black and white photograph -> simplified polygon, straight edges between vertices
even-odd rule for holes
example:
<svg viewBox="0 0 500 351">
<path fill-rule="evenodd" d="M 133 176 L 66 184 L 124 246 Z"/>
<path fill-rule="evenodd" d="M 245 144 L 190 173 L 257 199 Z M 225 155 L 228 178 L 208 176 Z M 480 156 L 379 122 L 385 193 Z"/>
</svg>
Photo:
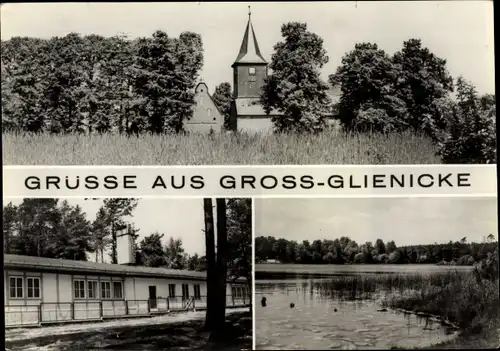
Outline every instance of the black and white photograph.
<svg viewBox="0 0 500 351">
<path fill-rule="evenodd" d="M 255 199 L 255 317 L 255 342 L 257 350 L 384 349 L 493 349 L 500 347 L 500 320 L 497 197 L 468 197 L 458 198 L 436 197 L 406 197 L 402 198 L 320 198 Z"/>
<path fill-rule="evenodd" d="M 216 2 L 10 3 L 1 5 L 1 83 L 3 164 L 13 165 L 172 165 L 387 164 L 496 163 L 496 130 L 493 1 L 361 1 L 309 2 Z"/>
<path fill-rule="evenodd" d="M 5 350 L 180 350 L 252 350 L 252 200 L 247 198 L 211 199 L 80 198 L 76 199 L 38 198 L 3 198 Z"/>
</svg>

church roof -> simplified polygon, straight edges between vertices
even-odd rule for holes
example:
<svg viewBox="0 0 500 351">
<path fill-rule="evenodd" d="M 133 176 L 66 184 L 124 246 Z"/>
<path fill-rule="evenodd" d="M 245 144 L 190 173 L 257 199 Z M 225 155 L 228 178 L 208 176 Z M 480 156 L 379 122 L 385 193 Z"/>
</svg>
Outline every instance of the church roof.
<svg viewBox="0 0 500 351">
<path fill-rule="evenodd" d="M 242 42 L 239 53 L 233 65 L 239 63 L 245 63 L 254 64 L 256 63 L 267 64 L 260 51 L 256 37 L 251 20 L 251 14 L 249 11 L 249 17 L 248 21 Z"/>
</svg>

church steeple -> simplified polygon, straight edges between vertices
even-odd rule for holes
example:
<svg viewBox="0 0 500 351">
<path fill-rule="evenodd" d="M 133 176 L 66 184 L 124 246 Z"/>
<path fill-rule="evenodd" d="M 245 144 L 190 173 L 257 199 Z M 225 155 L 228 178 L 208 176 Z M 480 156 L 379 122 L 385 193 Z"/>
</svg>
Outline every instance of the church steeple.
<svg viewBox="0 0 500 351">
<path fill-rule="evenodd" d="M 251 20 L 251 11 L 249 5 L 248 21 L 242 42 L 238 55 L 233 65 L 240 63 L 251 64 L 267 64 L 260 51 L 257 40 Z"/>
<path fill-rule="evenodd" d="M 251 20 L 250 6 L 249 5 L 248 21 L 239 53 L 235 61 L 232 65 L 233 71 L 233 81 L 234 85 L 233 98 L 255 98 L 260 96 L 261 89 L 267 76 L 267 66 L 268 64 L 261 54 L 254 30 Z"/>
</svg>

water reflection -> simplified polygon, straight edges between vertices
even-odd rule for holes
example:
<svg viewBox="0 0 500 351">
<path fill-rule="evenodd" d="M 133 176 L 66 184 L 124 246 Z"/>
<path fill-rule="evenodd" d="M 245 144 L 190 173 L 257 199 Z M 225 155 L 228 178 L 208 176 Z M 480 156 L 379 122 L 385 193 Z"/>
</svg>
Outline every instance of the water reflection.
<svg viewBox="0 0 500 351">
<path fill-rule="evenodd" d="M 256 345 L 258 349 L 366 349 L 400 347 L 424 347 L 450 339 L 454 336 L 448 334 L 445 328 L 439 323 L 410 314 L 397 313 L 381 309 L 380 302 L 387 292 L 382 290 L 358 292 L 342 290 L 324 289 L 332 284 L 331 278 L 315 278 L 303 276 L 299 279 L 260 280 L 256 281 L 256 298 L 266 297 L 267 307 L 256 306 Z M 291 303 L 295 304 L 294 308 L 290 308 Z"/>
</svg>

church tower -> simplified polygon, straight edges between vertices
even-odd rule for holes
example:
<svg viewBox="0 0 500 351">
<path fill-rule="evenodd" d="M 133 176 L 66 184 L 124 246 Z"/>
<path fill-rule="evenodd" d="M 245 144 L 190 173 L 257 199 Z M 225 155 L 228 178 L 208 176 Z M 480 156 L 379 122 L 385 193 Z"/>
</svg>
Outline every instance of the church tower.
<svg viewBox="0 0 500 351">
<path fill-rule="evenodd" d="M 248 21 L 238 56 L 232 66 L 233 70 L 233 88 L 234 86 L 233 96 L 235 99 L 240 98 L 256 98 L 260 96 L 261 88 L 268 73 L 268 64 L 263 57 L 260 51 L 255 33 L 251 21 L 251 16 L 250 7 L 249 5 Z"/>
</svg>

